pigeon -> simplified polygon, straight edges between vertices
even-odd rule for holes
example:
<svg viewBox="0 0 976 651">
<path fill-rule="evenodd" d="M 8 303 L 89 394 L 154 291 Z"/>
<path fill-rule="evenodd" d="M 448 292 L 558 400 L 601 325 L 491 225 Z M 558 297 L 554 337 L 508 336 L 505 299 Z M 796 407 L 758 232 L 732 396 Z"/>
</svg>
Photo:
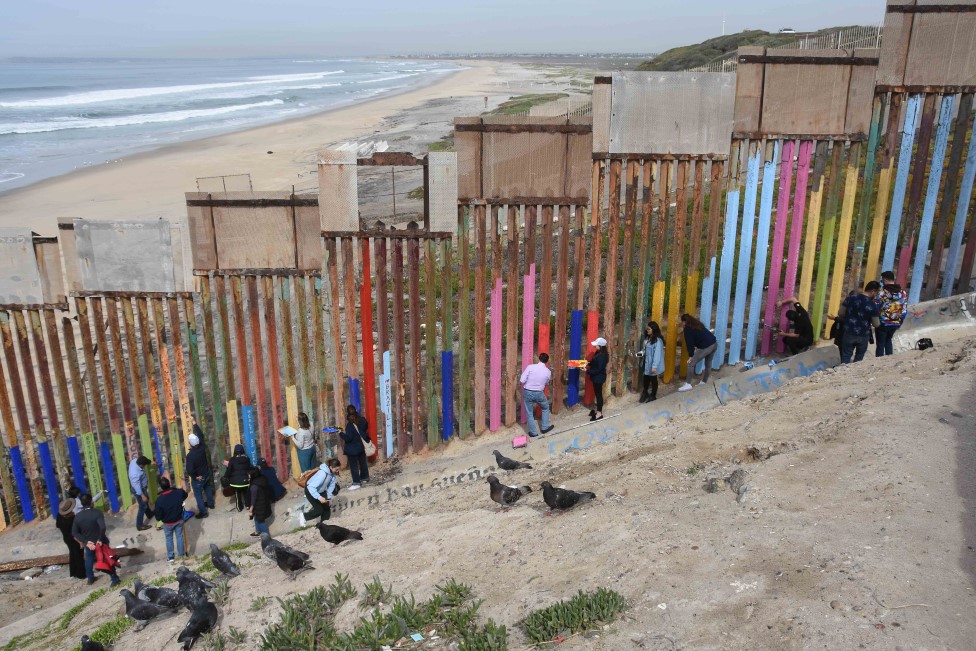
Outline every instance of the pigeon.
<svg viewBox="0 0 976 651">
<path fill-rule="evenodd" d="M 309 563 L 307 559 L 297 555 L 284 548 L 280 547 L 275 549 L 276 559 L 276 563 L 281 570 L 288 574 L 290 579 L 294 580 L 299 573 L 305 570 L 314 569 Z"/>
<path fill-rule="evenodd" d="M 303 560 L 309 560 L 309 555 L 272 538 L 267 532 L 261 532 L 261 545 L 263 553 L 271 560 L 277 562 L 276 549 L 282 549 L 298 557 Z"/>
<path fill-rule="evenodd" d="M 86 635 L 81 637 L 81 642 L 80 651 L 105 651 L 104 646 L 100 643 L 92 640 Z"/>
<path fill-rule="evenodd" d="M 501 470 L 512 471 L 519 469 L 532 469 L 532 465 L 505 457 L 497 450 L 493 450 L 497 465 Z"/>
<path fill-rule="evenodd" d="M 119 594 L 123 596 L 125 600 L 125 614 L 137 623 L 136 630 L 140 630 L 146 626 L 151 620 L 157 617 L 167 610 L 169 610 L 159 605 L 139 600 L 127 589 L 122 589 Z"/>
<path fill-rule="evenodd" d="M 146 601 L 151 601 L 150 592 L 154 590 L 154 586 L 145 585 L 138 577 L 133 580 L 133 592 L 139 600 Z"/>
<path fill-rule="evenodd" d="M 197 605 L 207 600 L 207 596 L 206 591 L 215 587 L 215 584 L 207 581 L 194 572 L 182 566 L 177 569 L 176 575 L 179 585 L 178 593 L 183 604 L 187 609 L 192 611 Z"/>
<path fill-rule="evenodd" d="M 177 581 L 182 584 L 187 581 L 193 581 L 198 583 L 208 590 L 215 588 L 215 584 L 205 579 L 200 575 L 184 566 L 177 567 L 176 575 Z"/>
<path fill-rule="evenodd" d="M 218 616 L 218 612 L 216 607 L 212 602 L 204 601 L 193 608 L 191 616 L 189 620 L 179 635 L 177 641 L 183 643 L 183 647 L 184 651 L 189 650 L 200 636 L 208 632 L 213 629 L 217 622 Z"/>
<path fill-rule="evenodd" d="M 532 492 L 531 486 L 512 487 L 501 483 L 494 474 L 488 476 L 487 481 L 490 486 L 490 496 L 492 500 L 504 507 L 513 505 L 524 495 Z"/>
<path fill-rule="evenodd" d="M 211 551 L 211 557 L 214 567 L 220 571 L 224 575 L 230 577 L 240 576 L 241 572 L 231 559 L 228 554 L 221 550 L 214 544 L 211 543 L 210 547 Z"/>
<path fill-rule="evenodd" d="M 363 540 L 363 536 L 361 532 L 351 530 L 340 526 L 327 524 L 322 521 L 316 525 L 322 538 L 326 541 L 334 545 L 338 545 L 343 542 L 349 540 Z"/>
<path fill-rule="evenodd" d="M 571 490 L 559 488 L 555 488 L 548 482 L 543 482 L 541 486 L 543 490 L 543 495 L 545 503 L 552 509 L 566 510 L 588 500 L 596 498 L 596 494 L 592 492 L 579 492 Z"/>
<path fill-rule="evenodd" d="M 158 587 L 144 584 L 137 577 L 133 584 L 136 597 L 141 601 L 152 603 L 167 608 L 176 610 L 182 606 L 183 602 L 177 591 L 167 588 Z"/>
</svg>

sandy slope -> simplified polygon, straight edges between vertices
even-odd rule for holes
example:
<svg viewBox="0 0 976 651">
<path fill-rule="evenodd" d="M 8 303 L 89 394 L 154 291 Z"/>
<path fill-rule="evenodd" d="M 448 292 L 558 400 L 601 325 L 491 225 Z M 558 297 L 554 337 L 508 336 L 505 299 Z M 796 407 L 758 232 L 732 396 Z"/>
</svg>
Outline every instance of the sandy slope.
<svg viewBox="0 0 976 651">
<path fill-rule="evenodd" d="M 340 514 L 336 522 L 363 529 L 366 541 L 328 549 L 313 529 L 281 538 L 310 552 L 318 570 L 290 583 L 270 564 L 259 560 L 234 582 L 221 626 L 250 630 L 252 639 L 240 648 L 254 648 L 256 633 L 277 617 L 276 604 L 255 613 L 248 611 L 254 595 L 287 596 L 330 581 L 337 570 L 348 574 L 358 587 L 377 575 L 400 591 L 412 591 L 421 599 L 450 576 L 469 583 L 485 601 L 482 613 L 510 627 L 510 649 L 526 647 L 516 623 L 527 613 L 582 590 L 608 585 L 626 595 L 632 606 L 623 619 L 592 637 L 574 637 L 560 649 L 723 649 L 972 648 L 976 533 L 972 515 L 976 493 L 976 443 L 972 428 L 976 355 L 972 336 L 930 351 L 907 353 L 794 380 L 782 390 L 674 422 L 665 427 L 621 435 L 612 443 L 550 459 L 534 458 L 535 469 L 503 478 L 509 483 L 538 483 L 544 479 L 597 493 L 599 501 L 573 512 L 550 518 L 537 492 L 512 511 L 500 512 L 487 496 L 487 486 L 479 481 Z M 166 649 L 186 618 L 182 615 L 125 636 L 118 648 Z M 709 495 L 701 487 L 707 477 L 726 476 L 738 466 L 747 470 L 751 493 L 741 506 L 729 490 Z M 87 611 L 70 633 L 80 635 L 111 615 L 118 597 L 107 597 Z M 461 457 L 482 455 L 486 463 L 505 435 L 460 446 Z M 448 464 L 453 445 L 446 454 L 408 465 L 401 479 Z M 744 450 L 751 445 L 777 453 L 757 462 Z M 352 605 L 342 620 L 355 621 Z"/>
</svg>

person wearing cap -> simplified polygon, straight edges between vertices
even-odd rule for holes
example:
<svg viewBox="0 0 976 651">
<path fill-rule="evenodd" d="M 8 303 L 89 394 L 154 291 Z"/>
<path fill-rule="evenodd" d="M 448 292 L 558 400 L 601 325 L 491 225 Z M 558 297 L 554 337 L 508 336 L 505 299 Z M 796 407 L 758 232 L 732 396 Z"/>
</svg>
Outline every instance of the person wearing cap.
<svg viewBox="0 0 976 651">
<path fill-rule="evenodd" d="M 194 422 L 193 427 L 193 432 L 188 439 L 191 447 L 186 457 L 185 472 L 190 481 L 191 488 L 198 508 L 195 518 L 200 519 L 208 517 L 210 509 L 214 508 L 214 493 L 213 474 L 210 463 L 208 451 L 203 439 L 203 433 L 199 425 Z"/>
<path fill-rule="evenodd" d="M 144 523 L 144 518 L 151 518 L 155 515 L 149 503 L 148 476 L 145 470 L 152 463 L 150 459 L 144 456 L 139 456 L 131 461 L 128 467 L 128 477 L 132 491 L 137 501 L 138 511 L 136 520 L 137 530 L 142 531 L 151 528 Z"/>
<path fill-rule="evenodd" d="M 69 563 L 69 577 L 83 579 L 87 578 L 84 561 L 84 553 L 81 547 L 72 535 L 72 529 L 74 522 L 76 505 L 80 505 L 80 500 L 70 497 L 61 501 L 55 525 L 61 532 L 64 542 L 68 549 Z"/>
<path fill-rule="evenodd" d="M 590 411 L 590 421 L 603 419 L 603 389 L 607 374 L 607 368 L 609 361 L 609 354 L 607 348 L 608 341 L 604 338 L 599 337 L 590 343 L 596 348 L 587 365 L 586 372 L 592 383 L 594 390 L 596 403 L 595 408 Z"/>
<path fill-rule="evenodd" d="M 550 423 L 550 406 L 544 392 L 551 379 L 551 372 L 547 365 L 549 358 L 548 354 L 543 352 L 538 355 L 538 363 L 528 365 L 521 374 L 520 381 L 523 388 L 523 406 L 528 424 L 529 436 L 534 438 L 539 436 L 539 427 L 535 420 L 534 413 L 534 406 L 539 405 L 542 411 L 541 416 L 542 434 L 548 433 L 553 427 Z"/>
<path fill-rule="evenodd" d="M 708 380 L 714 355 L 717 348 L 717 341 L 715 337 L 701 321 L 689 314 L 682 314 L 680 318 L 683 329 L 688 356 L 686 382 L 677 390 L 682 392 L 689 391 L 694 388 L 691 382 L 695 374 L 695 368 L 700 361 L 704 360 L 704 370 L 698 386 L 706 384 Z"/>
</svg>

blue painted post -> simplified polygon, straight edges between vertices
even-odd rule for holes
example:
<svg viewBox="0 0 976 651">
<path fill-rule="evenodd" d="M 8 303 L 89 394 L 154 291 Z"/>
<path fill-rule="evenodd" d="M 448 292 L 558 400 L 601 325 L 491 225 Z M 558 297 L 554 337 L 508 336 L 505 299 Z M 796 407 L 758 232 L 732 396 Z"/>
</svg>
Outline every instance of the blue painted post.
<svg viewBox="0 0 976 651">
<path fill-rule="evenodd" d="M 570 337 L 570 352 L 569 356 L 571 360 L 577 360 L 582 358 L 582 332 L 583 310 L 574 310 L 571 314 Z M 579 383 L 580 369 L 573 368 L 568 370 L 567 399 L 567 406 L 571 408 L 579 402 Z"/>
<path fill-rule="evenodd" d="M 922 100 L 922 94 L 910 95 L 906 108 L 906 113 L 897 169 L 894 191 L 889 219 L 888 229 L 882 263 L 882 270 L 892 270 L 894 266 L 899 233 L 909 176 L 918 116 Z"/>
<path fill-rule="evenodd" d="M 160 473 L 164 471 L 164 461 L 158 431 L 154 424 L 152 425 L 150 431 L 152 436 L 157 465 Z"/>
<path fill-rule="evenodd" d="M 54 471 L 53 464 L 49 447 L 49 441 L 38 442 L 38 453 L 40 458 L 42 470 L 46 486 L 52 513 L 57 513 L 60 502 L 60 497 L 57 480 Z"/>
<path fill-rule="evenodd" d="M 348 378 L 350 391 L 350 403 L 356 408 L 357 412 L 361 412 L 361 403 L 359 383 L 359 379 L 350 377 Z"/>
<path fill-rule="evenodd" d="M 954 95 L 948 94 L 943 96 L 929 176 L 919 235 L 915 249 L 915 258 L 908 296 L 909 304 L 918 303 L 925 278 L 925 268 L 931 234 L 940 187 L 953 112 Z M 951 201 L 951 196 L 945 199 Z"/>
<path fill-rule="evenodd" d="M 715 334 L 717 341 L 717 347 L 713 362 L 713 369 L 717 370 L 724 364 L 732 283 L 740 192 L 735 190 L 728 192 L 727 197 L 726 215 L 719 280 L 719 291 L 716 312 Z"/>
<path fill-rule="evenodd" d="M 84 468 L 82 462 L 80 448 L 76 436 L 65 437 L 73 475 L 73 483 L 84 493 L 89 493 L 84 473 Z"/>
<path fill-rule="evenodd" d="M 18 446 L 11 446 L 9 450 L 12 468 L 24 518 L 24 522 L 31 522 L 35 517 L 33 507 L 31 503 L 31 495 L 24 469 L 20 450 Z"/>
<path fill-rule="evenodd" d="M 253 466 L 258 464 L 257 439 L 255 409 L 253 405 L 242 405 L 243 434 L 245 450 Z"/>
<path fill-rule="evenodd" d="M 952 294 L 963 234 L 976 176 L 976 137 L 971 137 L 959 195 L 952 234 L 945 267 L 946 271 L 940 295 L 945 298 Z M 964 292 L 969 288 L 961 287 Z"/>
<path fill-rule="evenodd" d="M 754 358 L 758 342 L 758 333 L 762 316 L 761 309 L 768 251 L 772 208 L 777 166 L 780 153 L 780 141 L 775 142 L 773 158 L 764 162 L 755 259 L 752 285 L 753 289 L 750 302 L 746 346 L 745 359 L 750 360 Z"/>
<path fill-rule="evenodd" d="M 454 433 L 454 421 L 453 404 L 454 400 L 453 391 L 453 351 L 442 351 L 441 355 L 442 401 L 442 418 L 443 440 L 448 440 Z"/>
<path fill-rule="evenodd" d="M 393 429 L 392 397 L 391 390 L 391 351 L 383 351 L 383 372 L 380 383 L 381 399 L 381 410 L 384 415 L 385 425 L 386 456 L 389 458 L 393 456 L 394 452 Z"/>
<path fill-rule="evenodd" d="M 113 473 L 112 456 L 112 450 L 109 442 L 102 442 L 100 445 L 101 463 L 104 473 L 106 490 L 108 494 L 109 503 L 113 512 L 118 512 L 120 508 L 120 504 L 118 496 L 118 491 Z"/>
<path fill-rule="evenodd" d="M 754 224 L 756 219 L 756 209 L 760 158 L 761 154 L 757 148 L 753 155 L 748 158 L 745 194 L 743 204 L 742 225 L 736 282 L 736 295 L 734 300 L 732 326 L 728 359 L 729 365 L 738 363 L 742 346 L 742 339 L 745 316 L 745 309 L 748 296 L 749 273 L 752 260 L 752 251 Z"/>
</svg>

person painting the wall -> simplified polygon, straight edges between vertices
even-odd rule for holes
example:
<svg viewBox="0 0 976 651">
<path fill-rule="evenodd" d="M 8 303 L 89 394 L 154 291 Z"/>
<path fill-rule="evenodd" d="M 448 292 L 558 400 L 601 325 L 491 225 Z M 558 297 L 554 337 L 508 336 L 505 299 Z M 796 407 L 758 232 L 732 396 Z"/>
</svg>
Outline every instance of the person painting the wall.
<svg viewBox="0 0 976 651">
<path fill-rule="evenodd" d="M 296 448 L 301 473 L 313 469 L 317 465 L 316 458 L 315 440 L 312 431 L 309 417 L 303 412 L 298 414 L 298 430 L 292 438 L 294 444 Z"/>
<path fill-rule="evenodd" d="M 590 412 L 590 421 L 595 421 L 603 418 L 603 411 L 604 399 L 603 390 L 607 375 L 607 369 L 609 361 L 609 355 L 607 347 L 608 341 L 604 338 L 600 337 L 590 343 L 596 349 L 589 361 L 586 370 L 587 375 L 590 379 L 594 389 L 596 405 Z"/>
<path fill-rule="evenodd" d="M 812 323 L 808 313 L 796 297 L 792 296 L 777 302 L 777 310 L 785 305 L 791 305 L 791 309 L 787 311 L 785 316 L 791 322 L 791 328 L 789 332 L 780 332 L 779 336 L 793 356 L 813 345 L 814 339 L 814 333 Z"/>
<path fill-rule="evenodd" d="M 148 477 L 145 469 L 152 464 L 151 460 L 144 456 L 139 456 L 131 461 L 128 467 L 128 477 L 133 494 L 137 500 L 138 510 L 136 521 L 137 530 L 142 531 L 150 529 L 143 519 L 154 517 L 153 509 L 149 502 Z"/>
<path fill-rule="evenodd" d="M 542 434 L 548 433 L 554 428 L 550 423 L 550 407 L 549 402 L 545 395 L 545 390 L 551 379 L 551 372 L 548 367 L 549 355 L 541 352 L 538 357 L 538 363 L 529 365 L 525 368 L 520 377 L 520 382 L 523 388 L 523 406 L 528 424 L 529 436 L 534 438 L 539 436 L 539 425 L 535 422 L 534 411 L 535 405 L 539 405 L 542 410 L 541 420 Z"/>
<path fill-rule="evenodd" d="M 308 479 L 305 489 L 305 496 L 311 507 L 303 512 L 304 518 L 309 521 L 317 517 L 321 523 L 331 518 L 331 501 L 339 491 L 339 486 L 337 473 L 341 465 L 338 459 L 333 458 L 322 464 L 317 472 Z"/>
<path fill-rule="evenodd" d="M 215 508 L 214 495 L 213 472 L 210 464 L 209 453 L 204 440 L 202 429 L 194 421 L 193 432 L 188 438 L 191 447 L 186 457 L 185 472 L 190 481 L 191 488 L 198 508 L 195 518 L 200 519 L 209 517 L 209 509 Z"/>
<path fill-rule="evenodd" d="M 677 390 L 683 392 L 689 391 L 694 388 L 691 382 L 695 375 L 695 369 L 699 361 L 705 360 L 704 370 L 698 386 L 706 384 L 708 380 L 712 364 L 712 360 L 717 348 L 717 341 L 715 337 L 700 320 L 688 314 L 682 314 L 680 318 L 683 328 L 688 355 L 686 382 Z"/>
<path fill-rule="evenodd" d="M 649 321 L 645 329 L 645 333 L 642 339 L 641 347 L 637 354 L 643 373 L 643 389 L 639 401 L 643 403 L 656 400 L 659 385 L 658 378 L 664 371 L 664 356 L 663 337 L 658 323 L 654 321 Z"/>
<path fill-rule="evenodd" d="M 876 344 L 876 357 L 884 356 L 893 354 L 892 340 L 894 335 L 906 318 L 908 310 L 908 301 L 907 294 L 895 280 L 894 272 L 886 271 L 881 274 L 881 288 L 876 295 L 874 300 L 879 309 L 879 315 L 880 325 L 875 328 Z"/>
</svg>

